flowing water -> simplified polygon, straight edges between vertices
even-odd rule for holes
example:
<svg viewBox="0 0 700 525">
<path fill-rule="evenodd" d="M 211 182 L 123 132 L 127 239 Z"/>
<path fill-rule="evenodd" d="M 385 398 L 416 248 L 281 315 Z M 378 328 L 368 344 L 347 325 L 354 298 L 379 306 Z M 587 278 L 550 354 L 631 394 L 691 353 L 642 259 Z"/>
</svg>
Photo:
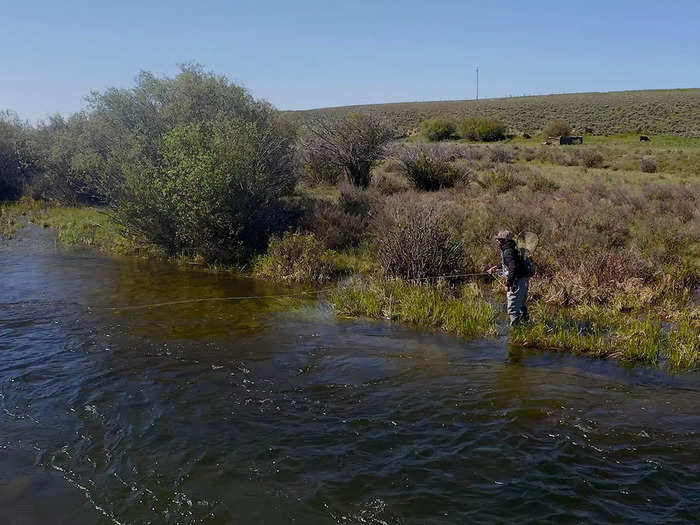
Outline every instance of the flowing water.
<svg viewBox="0 0 700 525">
<path fill-rule="evenodd" d="M 552 353 L 508 348 L 505 339 L 469 341 L 383 322 L 338 320 L 321 302 L 284 297 L 181 303 L 194 298 L 290 294 L 290 289 L 171 265 L 56 250 L 36 229 L 30 229 L 25 241 L 0 252 L 0 523 L 239 523 L 243 524 L 334 523 L 392 524 L 505 522 L 696 522 L 700 513 L 700 375 L 670 376 L 662 372 Z M 159 303 L 149 308 L 124 308 Z"/>
</svg>

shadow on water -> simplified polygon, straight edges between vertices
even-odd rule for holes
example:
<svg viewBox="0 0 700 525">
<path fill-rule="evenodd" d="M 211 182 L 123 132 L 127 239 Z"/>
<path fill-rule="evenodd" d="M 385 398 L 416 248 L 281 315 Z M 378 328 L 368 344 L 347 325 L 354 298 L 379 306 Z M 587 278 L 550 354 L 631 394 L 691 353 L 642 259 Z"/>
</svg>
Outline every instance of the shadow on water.
<svg viewBox="0 0 700 525">
<path fill-rule="evenodd" d="M 281 295 L 305 291 L 160 263 L 61 251 L 50 246 L 45 250 L 0 250 L 0 429 L 0 522 L 44 523 L 60 515 L 68 523 L 456 523 L 503 520 L 653 522 L 694 520 L 700 510 L 700 411 L 700 380 L 697 375 L 668 376 L 659 371 L 506 346 L 506 339 L 467 341 L 384 322 L 337 320 L 323 304 L 309 299 L 261 299 L 183 303 L 136 309 L 119 308 L 210 297 Z"/>
</svg>

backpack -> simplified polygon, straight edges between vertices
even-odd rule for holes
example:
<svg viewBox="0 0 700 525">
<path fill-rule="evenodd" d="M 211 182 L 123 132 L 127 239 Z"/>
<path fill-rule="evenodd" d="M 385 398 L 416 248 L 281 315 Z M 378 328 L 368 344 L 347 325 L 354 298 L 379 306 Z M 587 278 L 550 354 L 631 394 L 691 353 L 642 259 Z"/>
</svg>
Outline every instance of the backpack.
<svg viewBox="0 0 700 525">
<path fill-rule="evenodd" d="M 520 272 L 523 277 L 533 277 L 536 272 L 536 265 L 533 259 L 528 250 L 524 249 L 519 249 L 521 268 L 520 267 L 521 272 Z"/>
</svg>

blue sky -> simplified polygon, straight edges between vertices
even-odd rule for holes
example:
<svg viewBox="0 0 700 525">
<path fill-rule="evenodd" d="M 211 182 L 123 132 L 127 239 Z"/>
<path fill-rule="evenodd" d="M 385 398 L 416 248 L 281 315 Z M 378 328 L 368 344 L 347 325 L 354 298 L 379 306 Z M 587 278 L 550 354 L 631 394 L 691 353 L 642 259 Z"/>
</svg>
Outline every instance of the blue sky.
<svg viewBox="0 0 700 525">
<path fill-rule="evenodd" d="M 249 88 L 255 96 L 265 98 L 282 110 L 352 104 L 474 98 L 476 65 L 480 68 L 480 97 L 633 89 L 700 87 L 700 1 L 574 1 L 570 2 L 378 1 L 335 2 L 127 0 L 60 1 L 0 0 L 0 109 L 13 109 L 23 118 L 37 120 L 56 112 L 67 114 L 83 107 L 86 94 L 112 86 L 129 87 L 139 69 L 167 75 L 175 74 L 179 63 L 194 61 Z"/>
</svg>

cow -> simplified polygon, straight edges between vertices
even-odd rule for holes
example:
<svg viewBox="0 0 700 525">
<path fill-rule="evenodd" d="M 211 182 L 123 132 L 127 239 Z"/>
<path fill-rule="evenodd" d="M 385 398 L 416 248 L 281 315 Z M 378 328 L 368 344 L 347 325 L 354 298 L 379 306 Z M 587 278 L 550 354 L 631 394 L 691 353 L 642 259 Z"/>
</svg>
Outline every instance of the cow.
<svg viewBox="0 0 700 525">
<path fill-rule="evenodd" d="M 531 135 L 527 133 L 524 133 L 523 136 L 524 139 L 531 139 Z"/>
<path fill-rule="evenodd" d="M 652 140 L 647 136 L 643 135 L 639 137 L 640 142 L 648 142 Z"/>
</svg>

